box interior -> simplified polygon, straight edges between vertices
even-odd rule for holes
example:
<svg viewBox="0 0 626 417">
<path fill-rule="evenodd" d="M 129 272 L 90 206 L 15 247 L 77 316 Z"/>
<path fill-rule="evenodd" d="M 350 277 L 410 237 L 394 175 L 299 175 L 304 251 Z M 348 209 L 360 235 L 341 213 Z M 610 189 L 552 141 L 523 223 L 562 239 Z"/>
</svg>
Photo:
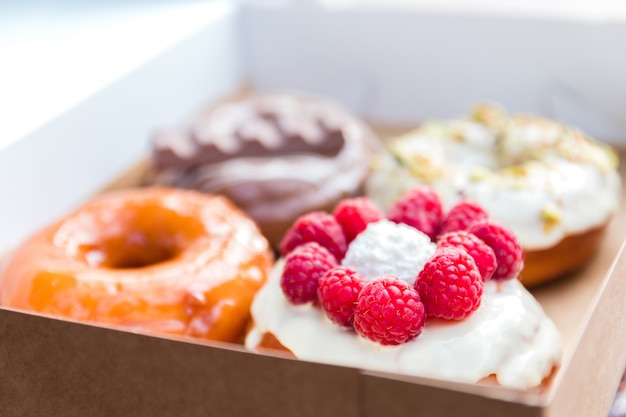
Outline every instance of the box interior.
<svg viewBox="0 0 626 417">
<path fill-rule="evenodd" d="M 56 119 L 0 152 L 0 193 L 6 196 L 0 203 L 0 252 L 9 250 L 33 231 L 63 215 L 99 190 L 137 184 L 146 166 L 137 162 L 146 156 L 150 132 L 156 128 L 180 123 L 209 102 L 245 87 L 257 91 L 291 89 L 332 96 L 380 128 L 385 135 L 430 117 L 447 117 L 466 112 L 472 104 L 487 97 L 515 111 L 535 112 L 567 122 L 583 112 L 582 120 L 598 137 L 621 146 L 626 137 L 621 110 L 626 102 L 626 84 L 617 82 L 626 71 L 626 60 L 611 52 L 626 35 L 626 24 L 593 25 L 586 23 L 433 13 L 355 10 L 327 10 L 316 4 L 282 7 L 233 5 L 216 21 Z M 196 344 L 47 319 L 4 310 L 0 316 L 2 331 L 10 342 L 1 344 L 4 357 L 12 357 L 24 342 L 30 347 L 16 356 L 33 364 L 5 362 L 6 372 L 24 383 L 4 392 L 24 400 L 33 390 L 33 374 L 48 382 L 67 365 L 73 372 L 65 381 L 68 387 L 78 386 L 112 362 L 114 371 L 134 370 L 118 375 L 121 387 L 146 385 L 136 392 L 173 389 L 174 382 L 194 386 L 179 406 L 190 416 L 209 410 L 195 398 L 209 395 L 229 415 L 297 415 L 297 403 L 307 403 L 305 415 L 378 415 L 387 410 L 397 411 L 394 415 L 412 415 L 421 408 L 444 415 L 463 409 L 467 415 L 497 415 L 504 410 L 514 415 L 560 415 L 581 416 L 606 414 L 626 362 L 626 353 L 619 348 L 626 340 L 626 330 L 612 327 L 626 312 L 626 306 L 618 301 L 626 297 L 626 262 L 620 254 L 626 233 L 626 216 L 622 209 L 614 218 L 599 254 L 583 272 L 533 291 L 564 336 L 564 363 L 545 390 L 523 392 L 488 386 L 460 384 L 364 372 L 252 354 L 219 346 Z M 114 377 L 93 385 L 93 391 L 109 390 L 99 403 L 100 411 L 137 411 L 136 399 L 128 398 L 114 388 Z M 264 394 L 281 404 L 267 404 L 268 399 L 254 393 L 261 385 L 241 378 L 253 371 L 272 379 L 270 369 L 276 369 L 279 380 L 266 387 L 283 391 Z M 56 364 L 42 370 L 37 366 L 44 344 L 58 350 Z M 214 393 L 232 397 L 229 386 L 248 389 L 250 408 L 241 396 L 230 407 Z M 153 374 L 163 369 L 158 353 L 169 352 L 165 362 L 180 369 L 171 373 L 172 380 Z M 102 343 L 123 347 L 126 354 L 114 356 L 95 348 Z M 152 399 L 149 407 L 164 414 L 166 397 Z M 304 378 L 310 395 L 288 387 Z M 204 370 L 221 376 L 223 383 L 205 381 Z M 471 405 L 466 408 L 449 401 L 451 392 Z M 94 361 L 78 351 L 91 347 L 98 352 Z M 115 395 L 124 398 L 118 405 L 106 405 Z M 43 385 L 36 388 L 50 396 L 55 392 Z M 81 359 L 74 365 L 68 362 L 70 353 Z M 234 369 L 223 369 L 218 364 L 237 364 Z M 596 355 L 599 343 L 604 350 L 602 359 Z M 612 62 L 611 66 L 596 66 L 595 62 Z M 593 48 L 598 41 L 608 48 Z M 179 356 L 189 360 L 181 367 Z M 87 404 L 82 396 L 76 404 Z M 110 184 L 121 171 L 126 173 Z"/>
</svg>

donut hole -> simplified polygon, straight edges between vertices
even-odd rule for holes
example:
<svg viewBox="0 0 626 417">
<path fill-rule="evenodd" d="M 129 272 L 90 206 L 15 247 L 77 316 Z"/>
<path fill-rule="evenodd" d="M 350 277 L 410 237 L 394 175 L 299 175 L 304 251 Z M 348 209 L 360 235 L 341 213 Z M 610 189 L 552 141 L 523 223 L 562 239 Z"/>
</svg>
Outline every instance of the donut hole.
<svg viewBox="0 0 626 417">
<path fill-rule="evenodd" d="M 56 234 L 55 241 L 63 246 L 71 257 L 92 267 L 118 269 L 145 268 L 175 259 L 206 231 L 200 220 L 156 204 L 144 204 L 138 205 L 129 205 L 111 210 L 110 208 L 100 207 L 81 213 L 65 222 Z"/>
<path fill-rule="evenodd" d="M 135 231 L 129 234 L 130 239 L 112 239 L 103 243 L 102 247 L 90 249 L 85 255 L 85 259 L 90 266 L 118 269 L 142 268 L 168 261 L 175 258 L 180 252 L 179 248 L 175 247 L 168 240 L 156 241 L 139 231 Z"/>
</svg>

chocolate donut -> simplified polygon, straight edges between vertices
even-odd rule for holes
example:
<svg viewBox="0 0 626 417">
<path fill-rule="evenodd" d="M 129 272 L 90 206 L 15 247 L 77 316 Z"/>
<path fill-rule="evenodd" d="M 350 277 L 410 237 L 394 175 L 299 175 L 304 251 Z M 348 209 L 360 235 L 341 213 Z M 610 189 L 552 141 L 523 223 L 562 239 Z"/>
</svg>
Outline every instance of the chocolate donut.
<svg viewBox="0 0 626 417">
<path fill-rule="evenodd" d="M 340 199 L 360 193 L 369 169 L 369 158 L 380 149 L 380 142 L 371 130 L 360 120 L 335 103 L 327 100 L 284 93 L 252 96 L 236 101 L 222 102 L 200 115 L 184 128 L 161 130 L 155 133 L 148 182 L 152 184 L 180 187 L 225 195 L 252 217 L 273 246 L 277 248 L 286 230 L 299 215 L 316 210 L 331 210 Z"/>
</svg>

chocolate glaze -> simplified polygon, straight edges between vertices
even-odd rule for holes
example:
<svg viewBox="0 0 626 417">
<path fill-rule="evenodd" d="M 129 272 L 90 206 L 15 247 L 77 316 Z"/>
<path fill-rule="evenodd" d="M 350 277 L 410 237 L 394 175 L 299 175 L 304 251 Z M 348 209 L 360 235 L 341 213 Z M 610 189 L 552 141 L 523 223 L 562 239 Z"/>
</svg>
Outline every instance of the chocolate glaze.
<svg viewBox="0 0 626 417">
<path fill-rule="evenodd" d="M 187 188 L 226 195 L 253 218 L 271 243 L 276 248 L 287 229 L 298 216 L 313 210 L 330 211 L 340 199 L 360 193 L 362 185 L 369 171 L 369 161 L 373 153 L 382 149 L 379 141 L 364 123 L 330 101 L 286 94 L 252 96 L 237 102 L 221 103 L 200 116 L 185 128 L 159 131 L 154 135 L 149 183 Z"/>
<path fill-rule="evenodd" d="M 187 130 L 163 130 L 156 133 L 154 139 L 154 166 L 159 167 L 170 167 L 175 166 L 181 169 L 191 169 L 201 165 L 223 162 L 235 157 L 272 157 L 306 153 L 311 153 L 329 156 L 336 156 L 344 146 L 342 127 L 343 121 L 337 118 L 336 109 L 323 102 L 311 100 L 296 99 L 290 96 L 264 96 L 237 103 L 224 103 L 199 119 Z"/>
</svg>

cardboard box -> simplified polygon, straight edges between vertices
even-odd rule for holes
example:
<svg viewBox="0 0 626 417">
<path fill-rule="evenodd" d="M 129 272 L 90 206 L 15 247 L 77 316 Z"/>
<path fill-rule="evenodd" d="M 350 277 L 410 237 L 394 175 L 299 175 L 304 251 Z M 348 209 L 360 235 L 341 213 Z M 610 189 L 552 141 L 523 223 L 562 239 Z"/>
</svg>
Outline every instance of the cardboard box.
<svg viewBox="0 0 626 417">
<path fill-rule="evenodd" d="M 590 108 L 598 135 L 619 144 L 626 136 L 618 116 L 624 100 L 623 57 L 614 55 L 626 25 L 583 21 L 425 11 L 418 9 L 327 9 L 315 3 L 283 6 L 242 6 L 221 0 L 221 13 L 207 25 L 35 131 L 0 152 L 0 250 L 10 251 L 20 240 L 99 191 L 145 155 L 150 130 L 183 118 L 213 99 L 247 85 L 256 90 L 295 89 L 333 96 L 375 124 L 413 125 L 428 117 L 443 117 L 465 112 L 471 103 L 485 98 L 498 101 L 515 111 L 528 111 L 566 120 L 582 108 Z M 239 346 L 141 334 L 97 325 L 88 325 L 0 309 L 0 408 L 5 415 L 81 415 L 368 416 L 386 415 L 401 416 L 606 416 L 626 362 L 626 327 L 619 322 L 626 314 L 626 255 L 622 252 L 626 230 L 626 213 L 622 210 L 616 215 L 596 259 L 578 275 L 534 291 L 561 331 L 565 346 L 562 364 L 546 388 L 527 391 L 377 373 L 249 353 Z M 590 100 L 560 98 L 561 106 L 544 106 L 552 85 L 566 85 L 594 93 Z M 142 171 L 141 165 L 115 181 L 114 187 L 133 185 Z M 553 113 L 558 107 L 576 110 Z M 579 41 L 575 52 L 568 44 Z M 600 41 L 606 48 L 593 47 Z"/>
</svg>

